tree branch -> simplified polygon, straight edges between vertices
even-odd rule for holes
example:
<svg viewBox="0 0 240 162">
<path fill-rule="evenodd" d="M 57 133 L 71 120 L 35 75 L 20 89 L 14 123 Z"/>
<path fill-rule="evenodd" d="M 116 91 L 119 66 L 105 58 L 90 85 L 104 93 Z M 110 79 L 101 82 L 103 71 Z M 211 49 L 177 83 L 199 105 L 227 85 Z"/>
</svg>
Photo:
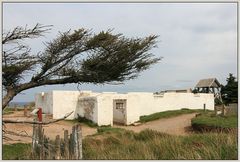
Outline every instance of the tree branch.
<svg viewBox="0 0 240 162">
<path fill-rule="evenodd" d="M 47 31 L 51 30 L 52 25 L 48 25 L 44 26 L 40 24 L 36 24 L 32 29 L 28 29 L 25 27 L 26 28 L 21 27 L 17 27 L 7 33 L 3 35 L 2 44 L 5 44 L 12 41 L 17 40 L 21 40 L 27 38 L 35 38 L 43 35 L 41 34 Z"/>
<path fill-rule="evenodd" d="M 29 124 L 40 124 L 45 125 L 57 122 L 65 119 L 71 115 L 74 111 L 73 111 L 69 113 L 68 113 L 63 117 L 58 119 L 46 122 L 31 121 L 25 121 L 13 120 L 3 119 L 2 122 L 7 123 L 14 123 Z"/>
</svg>

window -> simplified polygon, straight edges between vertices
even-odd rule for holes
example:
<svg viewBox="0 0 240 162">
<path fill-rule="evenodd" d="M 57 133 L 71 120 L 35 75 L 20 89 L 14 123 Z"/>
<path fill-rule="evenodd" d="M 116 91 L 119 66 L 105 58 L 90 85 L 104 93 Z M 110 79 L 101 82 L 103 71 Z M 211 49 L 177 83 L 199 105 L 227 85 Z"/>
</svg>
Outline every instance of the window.
<svg viewBox="0 0 240 162">
<path fill-rule="evenodd" d="M 116 105 L 116 109 L 123 109 L 124 107 L 123 103 L 121 102 L 117 102 Z"/>
</svg>

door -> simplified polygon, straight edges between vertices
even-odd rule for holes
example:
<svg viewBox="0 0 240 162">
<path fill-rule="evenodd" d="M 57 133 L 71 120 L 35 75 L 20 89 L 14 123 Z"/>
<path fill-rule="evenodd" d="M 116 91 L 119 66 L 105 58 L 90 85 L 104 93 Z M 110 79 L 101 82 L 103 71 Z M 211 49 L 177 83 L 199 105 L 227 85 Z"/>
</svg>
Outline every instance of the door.
<svg viewBox="0 0 240 162">
<path fill-rule="evenodd" d="M 114 123 L 125 124 L 126 122 L 126 99 L 116 99 L 114 100 L 113 101 L 113 121 Z"/>
</svg>

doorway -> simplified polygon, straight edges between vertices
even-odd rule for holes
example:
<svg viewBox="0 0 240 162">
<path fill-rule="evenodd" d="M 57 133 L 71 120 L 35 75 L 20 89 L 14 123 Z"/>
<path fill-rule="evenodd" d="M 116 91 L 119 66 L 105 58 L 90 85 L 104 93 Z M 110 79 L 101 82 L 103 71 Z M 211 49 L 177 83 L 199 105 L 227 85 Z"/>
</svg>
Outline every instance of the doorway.
<svg viewBox="0 0 240 162">
<path fill-rule="evenodd" d="M 126 99 L 114 99 L 113 102 L 113 122 L 117 124 L 126 124 Z"/>
</svg>

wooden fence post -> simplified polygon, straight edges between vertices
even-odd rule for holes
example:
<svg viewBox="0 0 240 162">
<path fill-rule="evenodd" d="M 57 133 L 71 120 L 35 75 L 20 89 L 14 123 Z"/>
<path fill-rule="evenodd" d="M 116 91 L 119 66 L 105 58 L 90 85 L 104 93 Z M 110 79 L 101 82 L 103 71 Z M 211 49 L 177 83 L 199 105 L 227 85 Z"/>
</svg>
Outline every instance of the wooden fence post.
<svg viewBox="0 0 240 162">
<path fill-rule="evenodd" d="M 33 124 L 33 129 L 32 142 L 32 157 L 34 158 L 36 155 L 37 139 L 37 133 L 36 128 L 36 124 Z M 36 121 L 35 118 L 34 121 Z"/>
<path fill-rule="evenodd" d="M 76 139 L 77 141 L 76 136 L 76 126 L 75 124 L 72 128 L 72 147 L 71 145 L 72 149 L 72 159 L 76 160 L 77 158 L 77 144 Z"/>
<path fill-rule="evenodd" d="M 73 159 L 74 152 L 73 151 L 73 135 L 71 132 L 69 142 L 69 159 Z"/>
<path fill-rule="evenodd" d="M 39 123 L 37 126 L 38 129 L 37 130 L 38 137 L 37 140 L 38 140 L 37 149 L 38 147 L 37 152 L 37 153 L 40 161 L 42 158 L 42 152 L 41 154 L 42 150 L 42 127 Z"/>
<path fill-rule="evenodd" d="M 77 139 L 78 151 L 78 155 L 77 159 L 82 159 L 82 133 L 81 126 L 78 124 L 76 127 Z"/>
<path fill-rule="evenodd" d="M 64 155 L 66 160 L 69 159 L 69 143 L 68 134 L 68 130 L 65 130 L 64 133 Z"/>
<path fill-rule="evenodd" d="M 51 139 L 47 138 L 47 150 L 48 148 L 47 153 L 47 159 L 50 159 L 48 160 L 53 159 L 52 156 L 52 150 L 53 150 L 51 145 L 50 144 L 50 140 Z"/>
<path fill-rule="evenodd" d="M 60 143 L 60 136 L 58 135 L 56 136 L 55 147 L 55 159 L 59 160 L 61 156 Z"/>
<path fill-rule="evenodd" d="M 73 158 L 76 159 L 82 159 L 82 141 L 81 128 L 79 124 L 78 125 L 74 125 L 72 128 L 72 132 L 73 136 L 72 142 L 73 144 L 72 143 L 73 149 Z"/>
<path fill-rule="evenodd" d="M 79 125 L 74 125 L 72 128 L 72 132 L 69 139 L 68 130 L 64 130 L 64 138 L 62 139 L 61 140 L 59 135 L 56 136 L 55 142 L 50 142 L 50 139 L 45 136 L 47 135 L 44 135 L 44 130 L 41 124 L 33 124 L 33 128 L 32 147 L 32 153 L 33 157 L 32 158 L 37 160 L 37 159 L 41 160 L 50 159 L 54 159 L 58 160 L 63 159 L 68 160 L 72 159 L 76 159 L 77 160 L 82 159 L 82 135 L 81 126 Z"/>
</svg>

